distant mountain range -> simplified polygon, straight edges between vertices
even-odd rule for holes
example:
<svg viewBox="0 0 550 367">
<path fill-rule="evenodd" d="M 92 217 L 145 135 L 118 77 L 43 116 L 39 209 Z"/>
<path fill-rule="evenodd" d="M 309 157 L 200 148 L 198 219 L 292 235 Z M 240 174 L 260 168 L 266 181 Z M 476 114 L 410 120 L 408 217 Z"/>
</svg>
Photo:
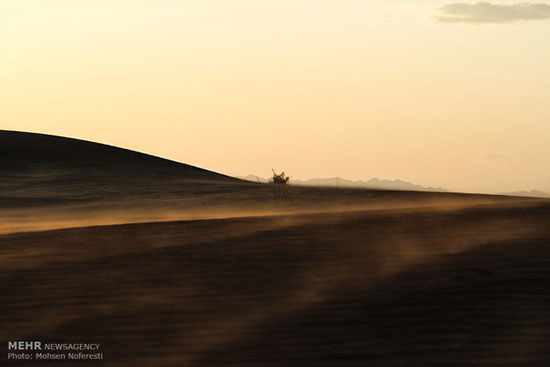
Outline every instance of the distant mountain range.
<svg viewBox="0 0 550 367">
<path fill-rule="evenodd" d="M 416 191 L 447 192 L 447 190 L 441 187 L 426 187 L 398 179 L 393 180 L 374 178 L 364 181 L 360 180 L 356 181 L 346 179 L 339 177 L 334 177 L 330 178 L 315 178 L 307 180 L 303 180 L 291 179 L 290 183 L 297 185 L 318 186 L 343 187 L 368 188 L 377 189 Z M 502 193 L 502 195 L 544 198 L 550 198 L 550 194 L 539 190 L 535 190 L 525 191 L 518 191 Z M 248 175 L 240 178 L 249 181 L 267 183 L 269 179 L 253 175 Z"/>
<path fill-rule="evenodd" d="M 549 198 L 550 198 L 550 194 L 542 191 L 536 190 L 532 190 L 530 191 L 519 191 L 504 193 L 504 195 L 517 196 L 528 197 Z"/>
<path fill-rule="evenodd" d="M 290 183 L 297 185 L 320 186 L 343 187 L 368 188 L 377 189 L 399 190 L 414 191 L 422 191 L 445 192 L 448 190 L 440 187 L 426 187 L 418 185 L 399 179 L 393 180 L 382 179 L 376 178 L 372 178 L 367 181 L 354 181 L 338 177 L 333 177 L 331 178 L 315 178 L 307 180 L 301 180 L 291 179 Z M 251 181 L 268 182 L 268 179 L 253 175 L 248 175 L 240 178 Z"/>
</svg>

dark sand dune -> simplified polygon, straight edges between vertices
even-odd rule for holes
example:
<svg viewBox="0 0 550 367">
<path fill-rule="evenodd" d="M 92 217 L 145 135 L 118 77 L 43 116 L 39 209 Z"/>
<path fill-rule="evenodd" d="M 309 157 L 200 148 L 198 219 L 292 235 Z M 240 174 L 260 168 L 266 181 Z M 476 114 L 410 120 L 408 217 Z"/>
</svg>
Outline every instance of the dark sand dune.
<svg viewBox="0 0 550 367">
<path fill-rule="evenodd" d="M 48 135 L 0 130 L 0 166 L 1 170 L 0 183 L 2 190 L 2 205 L 19 207 L 23 205 L 58 204 L 77 204 L 99 201 L 120 201 L 124 199 L 153 194 L 156 190 L 165 195 L 181 187 L 199 182 L 205 185 L 212 184 L 243 183 L 240 180 L 192 166 L 128 150 L 86 141 Z"/>
<path fill-rule="evenodd" d="M 82 174 L 97 173 L 109 177 L 113 175 L 136 174 L 164 174 L 184 177 L 191 180 L 236 181 L 236 179 L 203 169 L 185 164 L 141 153 L 103 144 L 58 136 L 14 131 L 0 130 L 0 151 L 2 168 L 16 173 L 35 172 L 42 168 L 46 169 L 77 170 Z M 44 174 L 51 174 L 51 172 L 44 172 Z"/>
<path fill-rule="evenodd" d="M 201 207 L 195 198 L 202 195 L 207 199 L 205 206 L 217 204 L 216 199 L 233 190 L 233 186 L 251 186 L 243 181 L 196 167 L 136 152 L 92 142 L 53 136 L 0 130 L 0 219 L 5 219 L 0 226 L 0 233 L 22 230 L 65 227 L 69 226 L 108 223 L 120 223 L 132 218 L 138 220 L 162 219 L 171 207 L 175 210 Z M 150 209 L 144 217 L 144 208 Z"/>
<path fill-rule="evenodd" d="M 39 340 L 45 342 L 101 342 L 105 360 L 89 362 L 0 361 L 12 366 L 463 366 L 550 366 L 550 201 L 496 196 L 288 187 L 283 197 L 274 197 L 271 186 L 247 183 L 186 166 L 127 151 L 118 152 L 122 164 L 126 153 L 138 168 L 124 171 L 131 183 L 143 180 L 148 183 L 134 190 L 115 168 L 103 177 L 77 176 L 80 168 L 53 156 L 49 158 L 65 173 L 53 177 L 48 168 L 31 178 L 34 168 L 49 161 L 37 163 L 31 155 L 2 172 L 0 216 L 9 222 L 0 238 L 0 334 L 2 340 Z M 31 230 L 43 223 L 47 227 L 130 219 L 146 219 L 164 215 L 167 219 L 200 214 L 206 219 L 93 226 L 15 233 L 14 229 Z M 91 164 L 99 165 L 100 157 L 90 150 Z M 74 174 L 74 181 L 63 184 L 64 174 Z M 119 212 L 120 217 L 101 217 L 107 212 Z M 8 151 L 26 144 L 23 138 Z M 95 180 L 92 187 L 78 177 Z"/>
</svg>

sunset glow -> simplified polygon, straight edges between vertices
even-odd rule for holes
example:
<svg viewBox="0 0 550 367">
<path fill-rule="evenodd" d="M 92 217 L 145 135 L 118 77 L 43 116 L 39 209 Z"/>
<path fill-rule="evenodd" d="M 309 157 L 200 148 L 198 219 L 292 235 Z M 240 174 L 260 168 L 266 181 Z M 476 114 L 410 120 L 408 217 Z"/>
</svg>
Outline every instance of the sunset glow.
<svg viewBox="0 0 550 367">
<path fill-rule="evenodd" d="M 341 176 L 350 179 L 397 178 L 428 186 L 442 186 L 449 190 L 493 193 L 531 189 L 550 191 L 550 25 L 544 0 L 536 7 L 515 7 L 519 2 L 497 2 L 510 7 L 497 9 L 490 18 L 481 7 L 442 7 L 443 1 L 312 1 L 198 1 L 17 1 L 1 0 L 0 9 L 0 128 L 76 137 L 142 151 L 235 176 L 250 174 L 269 175 L 273 166 L 297 178 Z"/>
</svg>

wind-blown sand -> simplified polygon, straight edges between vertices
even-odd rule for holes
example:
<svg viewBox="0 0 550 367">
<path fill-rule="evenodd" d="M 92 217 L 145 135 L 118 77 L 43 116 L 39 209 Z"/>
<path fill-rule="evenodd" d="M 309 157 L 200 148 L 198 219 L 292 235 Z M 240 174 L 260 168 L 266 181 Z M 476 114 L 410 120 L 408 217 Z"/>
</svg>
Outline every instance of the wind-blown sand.
<svg viewBox="0 0 550 367">
<path fill-rule="evenodd" d="M 550 201 L 499 196 L 293 187 L 275 198 L 271 187 L 237 180 L 189 166 L 100 145 L 33 134 L 0 132 L 2 174 L 0 178 L 0 295 L 0 333 L 3 340 L 29 340 L 102 343 L 104 361 L 76 362 L 72 365 L 137 366 L 545 366 L 550 365 Z M 71 363 L 46 361 L 15 362 L 2 359 L 8 365 L 51 366 Z M 22 154 L 31 144 L 36 152 Z M 142 223 L 110 225 L 134 220 Z M 44 154 L 53 148 L 57 155 Z"/>
</svg>

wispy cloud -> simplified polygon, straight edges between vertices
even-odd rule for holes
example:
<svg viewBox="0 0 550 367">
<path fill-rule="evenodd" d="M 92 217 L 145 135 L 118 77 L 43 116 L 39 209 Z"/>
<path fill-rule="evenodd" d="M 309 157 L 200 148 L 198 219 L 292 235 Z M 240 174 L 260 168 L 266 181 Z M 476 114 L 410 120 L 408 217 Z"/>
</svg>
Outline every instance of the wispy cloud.
<svg viewBox="0 0 550 367">
<path fill-rule="evenodd" d="M 452 3 L 444 5 L 439 8 L 440 14 L 434 17 L 437 22 L 444 23 L 466 23 L 475 24 L 498 23 L 510 23 L 518 21 L 550 19 L 550 4 L 544 3 L 525 3 L 509 4 L 498 4 L 487 2 L 478 2 L 476 3 Z"/>
</svg>

